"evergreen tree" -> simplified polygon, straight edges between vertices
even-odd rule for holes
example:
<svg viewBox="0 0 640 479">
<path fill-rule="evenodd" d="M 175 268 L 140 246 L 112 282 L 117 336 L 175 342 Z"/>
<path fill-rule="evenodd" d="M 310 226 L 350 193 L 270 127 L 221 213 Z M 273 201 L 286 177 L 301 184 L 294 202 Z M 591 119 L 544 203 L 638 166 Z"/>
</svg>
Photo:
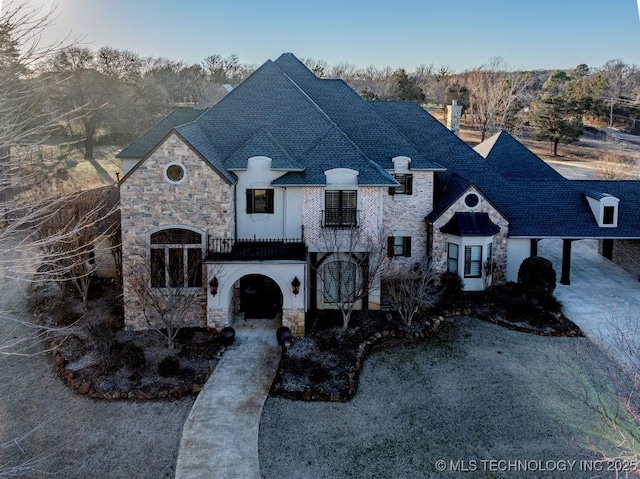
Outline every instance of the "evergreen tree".
<svg viewBox="0 0 640 479">
<path fill-rule="evenodd" d="M 531 114 L 531 123 L 534 129 L 534 138 L 541 140 L 547 140 L 551 142 L 551 151 L 553 155 L 557 156 L 558 143 L 569 144 L 578 140 L 582 133 L 582 120 L 583 108 L 580 101 L 572 95 L 569 87 L 570 79 L 565 72 L 554 72 L 544 84 L 538 100 L 534 102 Z"/>
<path fill-rule="evenodd" d="M 417 84 L 416 80 L 408 75 L 406 71 L 402 68 L 397 70 L 393 73 L 392 78 L 394 85 L 394 91 L 391 99 L 406 100 L 414 100 L 422 103 L 425 99 L 424 93 L 422 90 Z"/>
</svg>

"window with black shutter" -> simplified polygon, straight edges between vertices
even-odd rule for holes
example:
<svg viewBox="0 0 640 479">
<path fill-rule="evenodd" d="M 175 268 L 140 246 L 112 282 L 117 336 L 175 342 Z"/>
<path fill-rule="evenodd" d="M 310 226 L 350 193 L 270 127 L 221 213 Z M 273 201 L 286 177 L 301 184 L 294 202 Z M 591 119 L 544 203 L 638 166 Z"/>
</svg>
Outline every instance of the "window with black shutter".
<svg viewBox="0 0 640 479">
<path fill-rule="evenodd" d="M 388 236 L 387 253 L 389 257 L 411 257 L 411 237 L 399 236 Z"/>
<path fill-rule="evenodd" d="M 396 187 L 389 187 L 389 194 L 393 195 L 397 195 L 401 194 L 406 195 L 412 195 L 413 174 L 393 174 L 392 176 L 401 184 Z"/>
</svg>

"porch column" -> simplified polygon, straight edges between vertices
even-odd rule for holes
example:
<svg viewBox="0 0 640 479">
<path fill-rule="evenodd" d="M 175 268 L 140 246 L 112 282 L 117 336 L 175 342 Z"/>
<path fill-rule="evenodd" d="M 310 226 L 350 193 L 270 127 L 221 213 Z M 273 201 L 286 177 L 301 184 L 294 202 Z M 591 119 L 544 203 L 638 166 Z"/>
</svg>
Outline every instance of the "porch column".
<svg viewBox="0 0 640 479">
<path fill-rule="evenodd" d="M 540 239 L 531 238 L 530 241 L 530 256 L 533 257 L 538 256 L 538 243 Z"/>
<path fill-rule="evenodd" d="M 571 248 L 573 240 L 567 239 L 563 239 L 562 265 L 562 269 L 560 283 L 564 285 L 570 285 L 571 254 Z"/>
</svg>

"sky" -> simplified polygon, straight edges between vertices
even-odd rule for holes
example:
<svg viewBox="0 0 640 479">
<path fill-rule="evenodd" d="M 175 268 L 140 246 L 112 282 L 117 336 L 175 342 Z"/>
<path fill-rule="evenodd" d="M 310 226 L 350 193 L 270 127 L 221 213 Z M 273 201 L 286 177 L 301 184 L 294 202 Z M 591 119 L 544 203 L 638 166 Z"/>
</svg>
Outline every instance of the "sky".
<svg viewBox="0 0 640 479">
<path fill-rule="evenodd" d="M 93 49 L 108 46 L 130 50 L 144 56 L 160 56 L 197 64 L 211 54 L 238 55 L 241 62 L 257 66 L 286 52 L 325 61 L 331 65 L 343 62 L 357 65 L 413 69 L 420 64 L 446 65 L 456 71 L 477 67 L 498 55 L 513 69 L 552 69 L 571 68 L 583 63 L 595 68 L 612 59 L 621 59 L 627 63 L 640 64 L 640 37 L 639 0 L 326 0 L 310 2 L 303 0 L 58 0 L 58 16 L 42 38 L 49 42 L 69 35 L 82 38 L 86 46 Z M 27 0 L 29 4 L 50 6 L 53 0 Z"/>
</svg>

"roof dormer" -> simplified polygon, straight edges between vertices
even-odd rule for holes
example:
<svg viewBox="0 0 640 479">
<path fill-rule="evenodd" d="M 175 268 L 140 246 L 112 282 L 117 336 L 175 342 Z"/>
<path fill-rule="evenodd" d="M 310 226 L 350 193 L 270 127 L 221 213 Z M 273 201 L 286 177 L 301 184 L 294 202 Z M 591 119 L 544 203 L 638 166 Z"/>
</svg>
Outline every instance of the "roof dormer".
<svg viewBox="0 0 640 479">
<path fill-rule="evenodd" d="M 391 159 L 394 165 L 394 173 L 409 173 L 411 158 L 404 156 L 397 156 Z"/>
<path fill-rule="evenodd" d="M 618 226 L 618 218 L 619 198 L 613 196 L 605 193 L 600 193 L 590 192 L 585 194 L 590 207 L 599 227 L 604 228 L 614 228 Z"/>
</svg>

